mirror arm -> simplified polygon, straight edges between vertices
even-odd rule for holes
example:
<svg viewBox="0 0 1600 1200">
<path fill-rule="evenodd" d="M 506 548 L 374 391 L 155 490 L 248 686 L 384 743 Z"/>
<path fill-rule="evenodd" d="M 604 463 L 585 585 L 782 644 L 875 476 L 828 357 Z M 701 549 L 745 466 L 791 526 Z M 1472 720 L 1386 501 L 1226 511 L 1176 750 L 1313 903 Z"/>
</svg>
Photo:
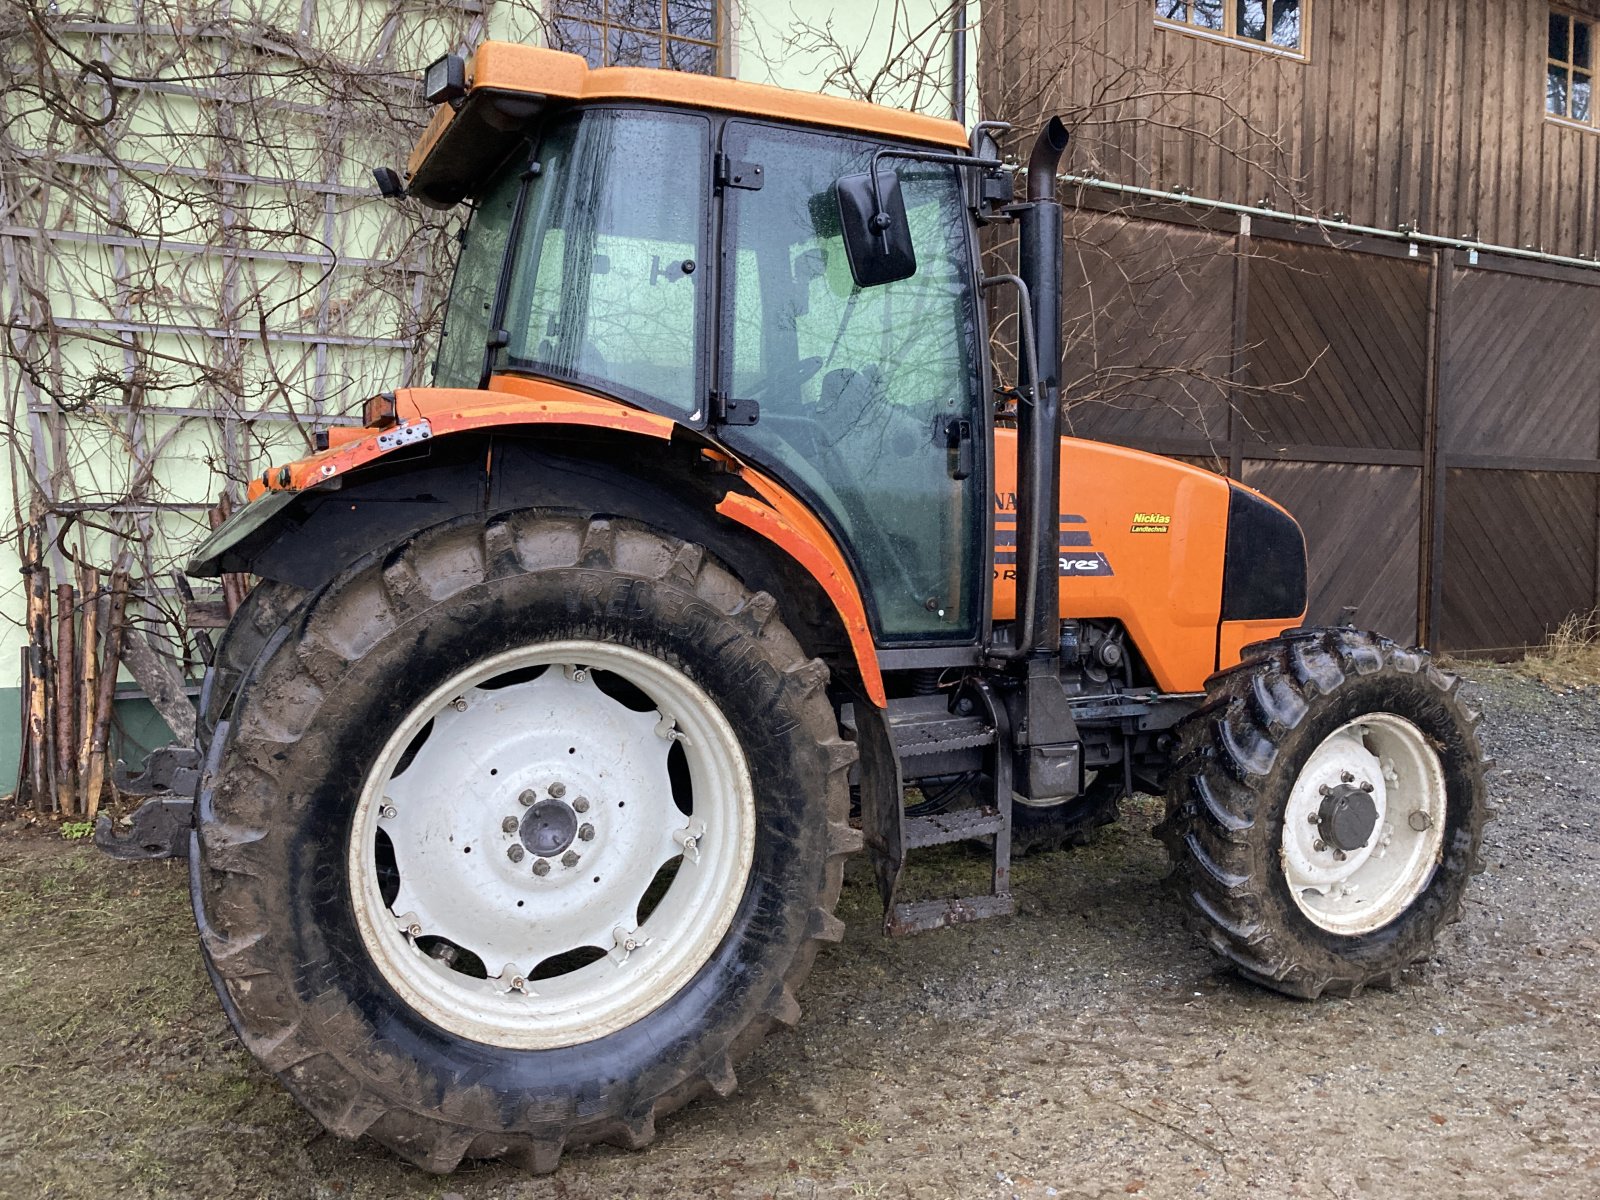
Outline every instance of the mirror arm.
<svg viewBox="0 0 1600 1200">
<path fill-rule="evenodd" d="M 982 158 L 971 155 L 883 147 L 874 151 L 869 166 L 869 175 L 873 200 L 872 226 L 887 247 L 887 230 L 892 222 L 885 211 L 878 174 L 878 167 L 881 159 L 888 157 L 920 162 L 944 163 L 958 167 L 963 166 L 987 169 L 999 169 L 1005 165 L 1002 160 Z"/>
</svg>

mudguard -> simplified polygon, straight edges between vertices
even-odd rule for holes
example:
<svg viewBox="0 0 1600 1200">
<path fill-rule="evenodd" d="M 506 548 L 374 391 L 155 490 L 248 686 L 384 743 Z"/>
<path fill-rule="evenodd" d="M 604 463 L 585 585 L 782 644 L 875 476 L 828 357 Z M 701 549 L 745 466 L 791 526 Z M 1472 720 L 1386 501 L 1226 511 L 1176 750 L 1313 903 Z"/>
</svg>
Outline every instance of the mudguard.
<svg viewBox="0 0 1600 1200">
<path fill-rule="evenodd" d="M 460 513 L 501 511 L 522 505 L 570 502 L 553 481 L 507 489 L 496 470 L 519 450 L 503 448 L 498 435 L 587 435 L 603 440 L 618 467 L 583 484 L 614 493 L 601 502 L 605 511 L 658 516 L 687 513 L 684 494 L 648 484 L 651 465 L 673 454 L 698 453 L 712 469 L 702 476 L 721 483 L 701 486 L 706 518 L 724 517 L 758 537 L 800 569 L 825 595 L 844 633 L 867 697 L 881 707 L 887 700 L 860 588 L 844 554 L 805 505 L 778 484 L 665 417 L 545 381 L 496 375 L 487 390 L 407 388 L 394 393 L 393 418 L 382 427 L 332 430 L 327 450 L 268 470 L 250 487 L 251 500 L 199 547 L 187 568 L 190 575 L 209 578 L 225 572 L 250 572 L 308 587 L 320 586 L 337 568 L 375 546 L 400 541 L 424 526 Z M 641 480 L 617 496 L 618 471 L 629 471 L 636 464 Z M 693 539 L 695 529 L 672 530 Z"/>
</svg>

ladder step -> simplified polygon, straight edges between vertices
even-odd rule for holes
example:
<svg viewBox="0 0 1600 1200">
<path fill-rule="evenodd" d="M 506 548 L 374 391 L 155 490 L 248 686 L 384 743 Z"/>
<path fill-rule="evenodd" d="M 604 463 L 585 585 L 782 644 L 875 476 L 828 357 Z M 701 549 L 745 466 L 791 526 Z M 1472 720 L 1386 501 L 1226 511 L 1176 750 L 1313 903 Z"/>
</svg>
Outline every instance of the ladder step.
<svg viewBox="0 0 1600 1200">
<path fill-rule="evenodd" d="M 988 895 L 942 900 L 895 904 L 886 924 L 887 932 L 892 936 L 903 936 L 1013 914 L 1015 910 L 1014 898 L 1008 893 L 1000 895 Z"/>
<path fill-rule="evenodd" d="M 936 715 L 910 713 L 900 717 L 891 717 L 891 725 L 898 752 L 902 758 L 917 757 L 990 745 L 994 740 L 994 729 L 979 718 L 958 716 L 940 713 Z"/>
<path fill-rule="evenodd" d="M 996 834 L 1003 828 L 1005 817 L 993 807 L 980 807 L 941 814 L 906 819 L 904 830 L 904 847 L 908 850 L 956 842 Z"/>
</svg>

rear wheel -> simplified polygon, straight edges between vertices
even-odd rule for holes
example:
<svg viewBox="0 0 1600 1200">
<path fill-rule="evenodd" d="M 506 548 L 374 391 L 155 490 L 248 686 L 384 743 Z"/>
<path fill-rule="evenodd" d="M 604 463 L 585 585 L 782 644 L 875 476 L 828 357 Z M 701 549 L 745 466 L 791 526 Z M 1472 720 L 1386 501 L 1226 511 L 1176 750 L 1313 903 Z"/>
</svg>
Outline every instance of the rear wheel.
<svg viewBox="0 0 1600 1200">
<path fill-rule="evenodd" d="M 1458 918 L 1468 877 L 1482 869 L 1480 851 L 1488 809 L 1476 720 L 1456 696 L 1457 680 L 1438 671 L 1427 654 L 1349 629 L 1299 631 L 1246 648 L 1243 663 L 1212 680 L 1207 703 L 1183 725 L 1161 834 L 1176 864 L 1175 875 L 1203 938 L 1243 974 L 1276 990 L 1307 998 L 1395 984 L 1402 969 L 1427 956 L 1442 925 Z"/>
<path fill-rule="evenodd" d="M 193 884 L 203 946 L 229 1016 L 244 1042 L 332 1132 L 373 1137 L 431 1170 L 450 1170 L 463 1157 L 506 1157 L 535 1170 L 552 1170 L 563 1146 L 603 1141 L 632 1146 L 651 1140 L 655 1118 L 701 1092 L 732 1090 L 735 1063 L 775 1023 L 798 1019 L 794 994 L 821 940 L 835 939 L 842 858 L 858 839 L 845 825 L 850 745 L 840 740 L 820 661 L 806 658 L 764 594 L 750 592 L 699 549 L 630 524 L 532 512 L 436 527 L 379 562 L 343 574 L 294 616 L 245 674 L 202 798 Z"/>
</svg>

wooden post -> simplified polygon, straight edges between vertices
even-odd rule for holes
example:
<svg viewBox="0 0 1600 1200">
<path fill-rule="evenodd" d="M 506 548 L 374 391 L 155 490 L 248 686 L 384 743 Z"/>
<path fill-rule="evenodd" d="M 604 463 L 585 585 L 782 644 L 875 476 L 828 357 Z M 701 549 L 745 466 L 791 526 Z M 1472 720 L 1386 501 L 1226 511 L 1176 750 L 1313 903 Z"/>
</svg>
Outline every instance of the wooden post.
<svg viewBox="0 0 1600 1200">
<path fill-rule="evenodd" d="M 27 642 L 25 649 L 24 756 L 28 765 L 27 785 L 30 801 L 38 811 L 45 811 L 47 802 L 44 760 L 42 753 L 44 704 L 43 667 L 37 633 L 39 623 L 38 610 L 39 590 L 36 577 L 39 568 L 39 536 L 37 526 L 30 526 L 25 537 L 24 563 Z"/>
<path fill-rule="evenodd" d="M 42 561 L 42 532 L 35 526 L 28 570 L 27 612 L 29 631 L 30 679 L 28 701 L 28 737 L 30 760 L 30 785 L 34 806 L 38 812 L 49 812 L 53 796 L 53 755 L 50 736 L 49 715 L 50 711 L 49 574 Z"/>
<path fill-rule="evenodd" d="M 20 748 L 18 770 L 14 793 L 14 801 L 19 805 L 29 802 L 29 772 L 30 768 L 28 715 L 27 706 L 31 677 L 28 647 L 23 645 L 20 652 L 19 686 L 22 702 L 19 706 L 19 744 Z"/>
<path fill-rule="evenodd" d="M 124 569 L 113 570 L 110 582 L 110 595 L 105 624 L 104 648 L 100 665 L 95 705 L 95 718 L 83 783 L 86 816 L 92 821 L 98 813 L 100 797 L 104 782 L 108 743 L 109 726 L 113 709 L 115 686 L 119 668 L 121 638 L 127 594 L 127 574 Z"/>
<path fill-rule="evenodd" d="M 1445 581 L 1445 547 L 1449 460 L 1450 410 L 1452 395 L 1451 363 L 1449 353 L 1453 295 L 1455 284 L 1455 250 L 1441 250 L 1433 323 L 1435 374 L 1433 390 L 1433 412 L 1428 432 L 1431 442 L 1425 461 L 1431 472 L 1426 508 L 1427 584 L 1424 629 L 1427 645 L 1433 650 L 1452 649 L 1443 645 L 1443 593 Z"/>
<path fill-rule="evenodd" d="M 237 573 L 223 573 L 220 580 L 227 613 L 230 619 L 242 604 L 248 593 L 245 576 Z M 214 530 L 231 517 L 233 510 L 232 501 L 225 491 L 208 514 L 210 526 Z"/>
<path fill-rule="evenodd" d="M 1417 644 L 1426 646 L 1432 643 L 1436 630 L 1437 615 L 1432 600 L 1436 566 L 1433 553 L 1435 538 L 1433 516 L 1435 503 L 1443 493 L 1436 486 L 1441 465 L 1439 450 L 1439 404 L 1441 332 L 1441 299 L 1445 285 L 1444 277 L 1451 268 L 1450 251 L 1437 248 L 1433 253 L 1429 284 L 1422 454 L 1420 488 Z"/>
<path fill-rule="evenodd" d="M 1252 223 L 1248 213 L 1239 216 L 1238 232 L 1235 244 L 1232 331 L 1228 399 L 1228 435 L 1229 439 L 1228 474 L 1232 479 L 1242 479 L 1245 422 L 1238 411 L 1243 395 L 1243 375 L 1248 364 L 1245 357 L 1248 317 L 1249 258 L 1251 252 Z"/>
<path fill-rule="evenodd" d="M 75 810 L 74 780 L 76 753 L 75 723 L 79 700 L 79 682 L 76 669 L 76 589 L 70 582 L 56 585 L 56 652 L 54 732 L 56 759 L 56 808 L 64 815 L 72 815 Z"/>
<path fill-rule="evenodd" d="M 90 812 L 91 800 L 81 789 L 88 782 L 88 767 L 97 710 L 97 699 L 100 658 L 99 642 L 100 578 L 96 568 L 84 566 L 81 576 L 81 595 L 83 607 L 80 700 L 77 725 L 77 773 L 80 787 L 81 808 L 86 814 Z"/>
</svg>

